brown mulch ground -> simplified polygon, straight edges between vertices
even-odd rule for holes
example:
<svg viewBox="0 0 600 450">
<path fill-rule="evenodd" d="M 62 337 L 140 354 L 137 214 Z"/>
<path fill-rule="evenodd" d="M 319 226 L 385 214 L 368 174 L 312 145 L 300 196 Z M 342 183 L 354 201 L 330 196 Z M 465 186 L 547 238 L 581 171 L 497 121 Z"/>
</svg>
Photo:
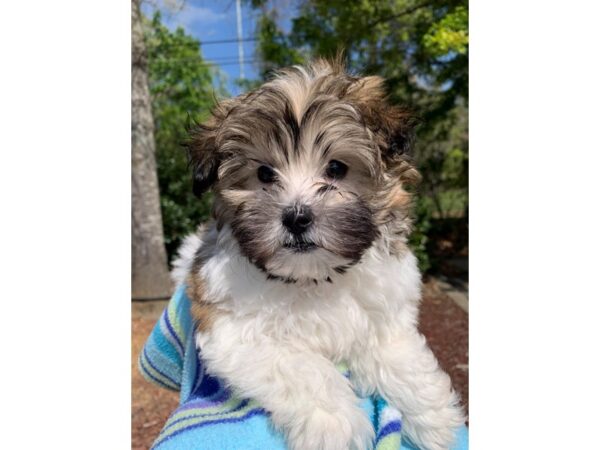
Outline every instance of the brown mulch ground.
<svg viewBox="0 0 600 450">
<path fill-rule="evenodd" d="M 468 379 L 469 375 L 468 368 L 468 315 L 449 297 L 439 289 L 434 280 L 424 284 L 423 299 L 421 306 L 420 327 L 421 332 L 425 335 L 430 346 L 437 357 L 442 368 L 450 375 L 454 387 L 460 395 L 468 418 Z"/>
<path fill-rule="evenodd" d="M 141 305 L 134 303 L 132 317 L 132 450 L 147 450 L 157 436 L 169 415 L 177 407 L 179 398 L 178 393 L 164 389 L 146 381 L 139 372 L 137 366 L 137 358 L 160 313 L 149 311 Z"/>
<path fill-rule="evenodd" d="M 434 281 L 425 283 L 421 314 L 421 330 L 426 336 L 441 365 L 451 376 L 455 388 L 460 394 L 468 415 L 468 315 L 446 295 L 438 289 Z M 153 302 L 144 304 L 134 303 L 132 313 L 132 450 L 147 450 L 159 432 L 171 411 L 175 409 L 178 403 L 178 394 L 156 386 L 144 380 L 137 368 L 137 356 L 166 302 Z"/>
</svg>

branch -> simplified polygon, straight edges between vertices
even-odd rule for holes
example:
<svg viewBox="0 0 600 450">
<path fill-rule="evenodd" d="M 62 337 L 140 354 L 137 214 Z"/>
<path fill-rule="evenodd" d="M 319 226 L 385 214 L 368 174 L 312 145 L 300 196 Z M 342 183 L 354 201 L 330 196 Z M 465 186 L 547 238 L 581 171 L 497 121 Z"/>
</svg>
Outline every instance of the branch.
<svg viewBox="0 0 600 450">
<path fill-rule="evenodd" d="M 367 24 L 366 28 L 370 28 L 381 23 L 393 20 L 398 18 L 412 13 L 422 8 L 433 5 L 436 2 L 430 1 L 429 2 L 425 2 L 414 6 L 394 15 L 380 18 L 368 24 Z"/>
</svg>

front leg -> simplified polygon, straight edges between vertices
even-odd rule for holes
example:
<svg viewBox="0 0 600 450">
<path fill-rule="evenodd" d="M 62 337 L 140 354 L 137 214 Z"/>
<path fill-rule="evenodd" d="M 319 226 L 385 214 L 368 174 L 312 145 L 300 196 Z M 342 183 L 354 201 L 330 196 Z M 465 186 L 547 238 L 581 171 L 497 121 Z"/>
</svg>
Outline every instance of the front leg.
<svg viewBox="0 0 600 450">
<path fill-rule="evenodd" d="M 361 408 L 348 380 L 326 358 L 303 347 L 300 342 L 281 343 L 264 336 L 240 336 L 244 326 L 221 320 L 207 333 L 199 333 L 197 340 L 203 360 L 209 373 L 223 380 L 241 397 L 254 399 L 270 413 L 273 424 L 285 434 L 290 450 L 327 450 L 370 449 L 374 440 L 374 430 L 366 414 Z"/>
<path fill-rule="evenodd" d="M 439 368 L 437 360 L 427 345 L 425 338 L 414 329 L 402 334 L 398 333 L 392 338 L 388 338 L 375 347 L 362 352 L 351 364 L 351 369 L 355 382 L 362 391 L 369 392 L 377 391 L 389 402 L 401 411 L 403 432 L 422 450 L 448 450 L 452 444 L 457 428 L 464 423 L 464 417 L 457 394 L 453 391 L 449 376 Z"/>
</svg>

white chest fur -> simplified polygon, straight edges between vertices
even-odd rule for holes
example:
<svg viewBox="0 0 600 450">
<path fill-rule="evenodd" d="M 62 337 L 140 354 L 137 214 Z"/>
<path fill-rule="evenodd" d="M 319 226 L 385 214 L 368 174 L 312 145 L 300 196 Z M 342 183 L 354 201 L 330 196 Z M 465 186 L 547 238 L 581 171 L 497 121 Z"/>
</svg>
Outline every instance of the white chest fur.
<svg viewBox="0 0 600 450">
<path fill-rule="evenodd" d="M 200 271 L 205 283 L 206 301 L 216 304 L 219 310 L 226 313 L 226 320 L 244 329 L 238 330 L 251 339 L 260 339 L 261 335 L 280 341 L 300 343 L 334 361 L 344 359 L 353 348 L 372 345 L 374 340 L 384 337 L 394 328 L 414 327 L 416 323 L 418 304 L 420 296 L 420 277 L 416 264 L 416 258 L 408 251 L 400 257 L 389 255 L 375 245 L 366 253 L 360 263 L 350 269 L 344 274 L 333 274 L 330 282 L 301 281 L 294 283 L 284 283 L 278 280 L 270 280 L 241 254 L 227 227 L 218 232 L 213 228 L 206 231 L 202 238 L 188 239 L 184 245 L 195 247 L 194 251 L 182 249 L 182 260 L 188 257 L 188 261 L 178 261 L 173 275 L 177 276 L 177 268 L 191 270 L 189 256 L 194 254 L 201 245 L 209 245 L 213 247 L 208 258 L 203 263 Z"/>
<path fill-rule="evenodd" d="M 420 277 L 414 255 L 407 251 L 400 256 L 389 255 L 381 241 L 366 252 L 360 262 L 345 273 L 332 275 L 331 281 L 287 283 L 270 279 L 240 254 L 237 244 L 226 227 L 218 232 L 214 227 L 186 240 L 174 265 L 173 275 L 177 283 L 183 283 L 194 267 L 194 257 L 200 248 L 203 256 L 199 271 L 203 281 L 204 299 L 218 312 L 210 328 L 197 334 L 197 340 L 207 372 L 223 380 L 241 397 L 256 399 L 268 411 L 275 426 L 285 431 L 289 447 L 295 450 L 308 448 L 334 450 L 371 448 L 375 433 L 369 419 L 359 407 L 354 389 L 364 395 L 377 392 L 403 413 L 403 429 L 419 447 L 431 450 L 448 449 L 456 427 L 463 423 L 462 412 L 448 376 L 440 370 L 436 359 L 416 329 L 420 294 Z M 352 375 L 352 384 L 338 372 L 333 363 L 347 361 Z"/>
</svg>

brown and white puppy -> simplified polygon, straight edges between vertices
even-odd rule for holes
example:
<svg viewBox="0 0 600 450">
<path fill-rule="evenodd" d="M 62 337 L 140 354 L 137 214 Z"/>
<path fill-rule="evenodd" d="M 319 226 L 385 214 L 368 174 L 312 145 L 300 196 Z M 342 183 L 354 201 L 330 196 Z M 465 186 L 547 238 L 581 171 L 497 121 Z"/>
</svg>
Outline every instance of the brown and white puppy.
<svg viewBox="0 0 600 450">
<path fill-rule="evenodd" d="M 307 67 L 295 67 L 279 72 L 275 78 L 253 92 L 219 103 L 208 122 L 193 129 L 188 148 L 194 176 L 194 192 L 199 196 L 211 187 L 214 193 L 214 220 L 184 241 L 173 273 L 177 283 L 187 283 L 197 324 L 197 344 L 209 373 L 224 380 L 239 395 L 257 400 L 270 413 L 273 423 L 285 433 L 290 447 L 297 450 L 371 448 L 374 437 L 373 427 L 359 406 L 356 392 L 365 395 L 377 392 L 403 413 L 403 430 L 421 449 L 448 449 L 456 429 L 464 420 L 448 376 L 441 369 L 416 327 L 420 294 L 420 276 L 415 259 L 405 243 L 411 228 L 410 213 L 411 196 L 404 188 L 420 178 L 407 154 L 412 138 L 412 115 L 386 101 L 381 77 L 352 77 L 337 63 L 318 61 Z M 349 381 L 334 368 L 340 361 L 348 364 L 352 375 Z"/>
</svg>

